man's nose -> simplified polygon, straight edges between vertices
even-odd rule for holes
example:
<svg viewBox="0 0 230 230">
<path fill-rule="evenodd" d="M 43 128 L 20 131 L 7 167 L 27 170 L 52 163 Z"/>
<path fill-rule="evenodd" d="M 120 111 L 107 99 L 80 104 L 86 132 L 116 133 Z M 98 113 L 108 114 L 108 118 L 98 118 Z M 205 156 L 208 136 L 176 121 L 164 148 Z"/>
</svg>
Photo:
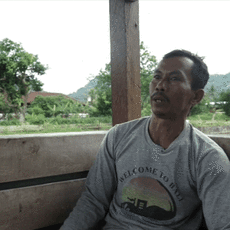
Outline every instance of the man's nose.
<svg viewBox="0 0 230 230">
<path fill-rule="evenodd" d="M 156 86 L 156 90 L 159 91 L 165 91 L 167 87 L 167 82 L 166 81 L 168 80 L 164 79 L 161 79 Z"/>
</svg>

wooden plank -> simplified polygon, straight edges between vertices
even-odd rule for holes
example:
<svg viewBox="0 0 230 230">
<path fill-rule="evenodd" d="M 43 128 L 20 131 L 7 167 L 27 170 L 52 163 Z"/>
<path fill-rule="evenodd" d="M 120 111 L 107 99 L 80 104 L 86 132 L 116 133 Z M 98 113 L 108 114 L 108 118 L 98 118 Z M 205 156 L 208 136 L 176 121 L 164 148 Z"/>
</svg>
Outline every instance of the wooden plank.
<svg viewBox="0 0 230 230">
<path fill-rule="evenodd" d="M 44 134 L 18 137 L 0 138 L 0 183 L 27 179 L 43 177 L 78 172 L 89 170 L 95 159 L 101 143 L 107 131 L 99 131 L 94 133 L 75 133 L 75 135 L 65 135 L 67 134 L 49 136 Z"/>
<path fill-rule="evenodd" d="M 140 71 L 140 57 L 139 34 L 139 1 L 132 2 L 121 0 L 110 0 L 110 27 L 111 49 L 111 54 L 112 98 L 112 107 L 113 125 L 121 123 L 141 117 L 141 94 Z"/>
<path fill-rule="evenodd" d="M 1 191 L 0 194 L 0 230 L 29 230 L 41 228 L 64 222 L 75 205 L 81 194 L 85 189 L 84 185 L 85 179 L 75 180 L 44 185 L 28 187 L 24 188 Z"/>
<path fill-rule="evenodd" d="M 58 175 L 88 170 L 92 165 L 96 157 L 101 142 L 107 132 L 101 131 L 94 133 L 77 133 L 69 135 L 65 134 L 45 135 L 46 134 L 21 136 L 0 137 L 0 183 L 27 179 Z M 227 135 L 210 135 L 210 137 L 220 145 L 224 149 L 228 156 L 230 156 L 230 137 Z"/>
</svg>

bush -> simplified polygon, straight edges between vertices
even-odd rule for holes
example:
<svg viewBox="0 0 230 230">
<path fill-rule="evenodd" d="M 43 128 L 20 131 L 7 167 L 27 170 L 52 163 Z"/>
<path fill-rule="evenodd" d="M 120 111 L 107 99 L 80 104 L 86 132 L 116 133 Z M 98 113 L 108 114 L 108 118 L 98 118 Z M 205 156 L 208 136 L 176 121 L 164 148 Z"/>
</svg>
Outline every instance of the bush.
<svg viewBox="0 0 230 230">
<path fill-rule="evenodd" d="M 219 100 L 221 101 L 225 101 L 226 103 L 227 104 L 223 104 L 221 107 L 227 116 L 230 116 L 230 89 L 229 89 L 225 91 L 220 94 L 220 96 Z"/>
<path fill-rule="evenodd" d="M 67 124 L 73 124 L 72 119 L 70 119 L 62 118 L 60 115 L 49 119 L 49 123 L 52 124 L 56 125 Z"/>
<path fill-rule="evenodd" d="M 3 126 L 19 125 L 21 125 L 21 124 L 19 120 L 15 118 L 14 118 L 10 120 L 5 120 L 0 122 L 0 125 Z"/>
<path fill-rule="evenodd" d="M 225 104 L 224 104 L 222 108 L 224 111 L 226 115 L 230 117 L 230 102 L 229 102 Z"/>
<path fill-rule="evenodd" d="M 43 114 L 35 115 L 31 115 L 27 114 L 25 118 L 27 122 L 29 122 L 30 125 L 40 125 L 44 124 L 47 120 Z"/>
<path fill-rule="evenodd" d="M 104 116 L 96 118 L 100 121 L 98 122 L 105 123 L 112 123 L 112 116 Z"/>
<path fill-rule="evenodd" d="M 62 118 L 60 115 L 52 118 L 47 118 L 43 115 L 42 114 L 36 115 L 32 115 L 28 114 L 27 116 L 26 114 L 26 121 L 30 123 L 28 124 L 40 125 L 45 123 L 46 122 L 50 124 L 56 125 L 69 124 L 94 124 L 96 125 L 100 123 L 112 123 L 112 118 L 111 116 L 93 117 L 79 118 L 78 116 L 74 116 L 69 118 Z"/>
<path fill-rule="evenodd" d="M 205 95 L 201 102 L 193 107 L 190 113 L 191 116 L 203 113 L 209 113 L 211 108 L 212 108 L 209 103 L 210 103 L 210 100 L 209 100 L 207 95 Z"/>
<path fill-rule="evenodd" d="M 63 124 L 91 124 L 108 123 L 112 123 L 112 117 L 107 116 L 101 117 L 93 117 L 79 118 L 78 116 L 74 116 L 70 118 L 63 118 L 60 116 L 56 116 L 58 117 L 51 118 L 48 120 L 50 124 L 60 125 Z"/>
<path fill-rule="evenodd" d="M 28 109 L 28 113 L 33 114 L 44 114 L 46 118 L 47 117 L 55 117 L 59 115 L 63 115 L 67 116 L 71 113 L 83 112 L 84 108 L 82 104 L 78 102 L 71 99 L 65 98 L 64 96 L 58 95 L 60 96 L 50 96 L 46 97 L 42 96 L 37 96 Z"/>
<path fill-rule="evenodd" d="M 45 113 L 43 109 L 37 106 L 30 108 L 27 109 L 28 114 L 33 115 L 31 114 L 37 115 L 41 114 L 45 115 Z"/>
<path fill-rule="evenodd" d="M 101 116 L 100 113 L 96 107 L 92 106 L 91 107 L 89 106 L 85 108 L 87 109 L 83 110 L 91 116 L 89 117 L 100 117 Z"/>
</svg>

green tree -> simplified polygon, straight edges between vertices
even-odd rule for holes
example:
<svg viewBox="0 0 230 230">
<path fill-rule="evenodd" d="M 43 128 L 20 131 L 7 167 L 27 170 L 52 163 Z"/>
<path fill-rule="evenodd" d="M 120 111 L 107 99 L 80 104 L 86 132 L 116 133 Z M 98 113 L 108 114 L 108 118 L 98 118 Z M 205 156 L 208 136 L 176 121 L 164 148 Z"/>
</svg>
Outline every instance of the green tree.
<svg viewBox="0 0 230 230">
<path fill-rule="evenodd" d="M 157 61 L 155 56 L 150 54 L 144 44 L 142 40 L 140 47 L 140 66 L 141 72 L 140 70 L 141 80 L 141 108 L 142 110 L 147 107 L 148 108 L 150 103 L 149 86 L 150 83 L 153 78 L 153 73 L 157 65 Z"/>
<path fill-rule="evenodd" d="M 212 102 L 216 102 L 218 97 L 217 91 L 214 85 L 210 85 L 212 86 L 207 90 L 207 94 L 209 98 L 210 101 Z"/>
<path fill-rule="evenodd" d="M 100 70 L 100 73 L 93 78 L 96 80 L 97 84 L 95 88 L 90 90 L 89 95 L 91 98 L 91 104 L 95 109 L 93 115 L 96 116 L 112 116 L 112 102 L 111 79 L 111 64 L 106 64 L 105 70 Z M 149 84 L 153 77 L 153 72 L 157 64 L 156 57 L 150 54 L 145 46 L 143 42 L 141 42 L 140 47 L 140 63 L 141 85 L 141 100 L 142 102 L 141 107 L 143 110 L 146 106 L 145 112 L 146 114 L 148 110 L 148 105 L 150 102 L 149 88 Z"/>
<path fill-rule="evenodd" d="M 100 70 L 100 73 L 95 77 L 95 81 L 96 79 L 97 83 L 94 89 L 91 89 L 89 92 L 90 97 L 91 95 L 91 105 L 95 107 L 97 109 L 95 110 L 94 111 L 94 116 L 111 116 L 112 114 L 112 100 L 111 81 L 111 65 L 107 63 L 104 71 Z"/>
<path fill-rule="evenodd" d="M 207 90 L 207 97 L 209 98 L 210 102 L 214 102 L 215 103 L 214 105 L 210 105 L 212 110 L 214 110 L 214 111 L 219 108 L 221 107 L 216 103 L 219 102 L 220 92 L 219 93 L 217 89 L 214 85 L 210 85 L 212 86 Z"/>
<path fill-rule="evenodd" d="M 193 107 L 190 113 L 191 117 L 193 115 L 195 115 L 203 113 L 207 113 L 209 112 L 211 108 L 209 95 L 207 94 L 206 93 L 203 99 L 202 99 L 200 103 L 199 103 Z"/>
<path fill-rule="evenodd" d="M 19 113 L 22 114 L 22 122 L 26 121 L 25 120 L 25 114 L 27 107 L 28 94 L 31 90 L 38 91 L 42 90 L 43 83 L 38 80 L 34 74 L 43 75 L 48 68 L 41 64 L 38 60 L 38 56 L 27 52 L 23 49 L 22 45 L 14 42 L 7 38 L 0 41 L 0 93 L 3 95 L 5 103 L 10 107 L 14 109 L 15 113 L 21 112 Z"/>
<path fill-rule="evenodd" d="M 89 104 L 92 105 L 95 103 L 96 97 L 96 92 L 94 88 L 90 90 L 88 94 L 89 98 L 90 96 L 90 100 Z"/>
<path fill-rule="evenodd" d="M 224 103 L 226 103 L 221 105 L 223 106 L 221 106 L 227 116 L 230 116 L 230 89 L 229 89 L 225 91 L 222 91 L 219 98 L 219 101 Z"/>
<path fill-rule="evenodd" d="M 4 97 L 1 93 L 0 95 L 0 113 L 2 113 L 2 117 L 1 115 L 0 120 L 1 120 L 5 119 L 7 114 L 12 113 L 14 112 L 13 108 L 9 107 L 5 101 Z"/>
</svg>

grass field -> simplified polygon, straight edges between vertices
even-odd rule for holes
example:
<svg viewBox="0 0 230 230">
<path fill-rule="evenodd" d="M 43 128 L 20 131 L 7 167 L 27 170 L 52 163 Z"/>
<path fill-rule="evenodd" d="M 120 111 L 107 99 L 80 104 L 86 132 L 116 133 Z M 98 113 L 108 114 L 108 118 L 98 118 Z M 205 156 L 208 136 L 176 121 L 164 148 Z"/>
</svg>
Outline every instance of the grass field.
<svg viewBox="0 0 230 230">
<path fill-rule="evenodd" d="M 67 132 L 77 132 L 88 131 L 105 130 L 109 130 L 112 126 L 112 118 L 82 118 L 78 120 L 74 120 L 74 124 L 58 124 L 57 122 L 52 124 L 46 122 L 40 125 L 28 125 L 30 124 L 24 125 L 10 126 L 5 124 L 4 126 L 0 126 L 0 135 L 24 134 L 46 133 Z M 209 113 L 201 114 L 189 117 L 187 118 L 193 126 L 197 128 L 204 127 L 211 127 L 230 126 L 230 117 L 226 116 L 223 112 L 218 112 L 216 113 Z"/>
<path fill-rule="evenodd" d="M 108 130 L 113 126 L 110 124 L 102 123 L 99 125 L 86 124 L 82 125 L 83 124 L 78 125 L 70 124 L 57 125 L 47 124 L 41 125 L 37 125 L 29 126 L 31 125 L 14 126 L 9 128 L 8 126 L 1 127 L 0 131 L 0 135 L 4 135 L 21 134 L 27 134 L 44 133 L 48 133 L 67 132 L 76 132 L 89 131 L 104 130 Z"/>
<path fill-rule="evenodd" d="M 193 126 L 196 127 L 209 127 L 226 126 L 230 126 L 230 117 L 221 112 L 216 112 L 218 113 L 209 113 L 201 114 L 190 117 L 188 117 L 188 119 Z"/>
</svg>

